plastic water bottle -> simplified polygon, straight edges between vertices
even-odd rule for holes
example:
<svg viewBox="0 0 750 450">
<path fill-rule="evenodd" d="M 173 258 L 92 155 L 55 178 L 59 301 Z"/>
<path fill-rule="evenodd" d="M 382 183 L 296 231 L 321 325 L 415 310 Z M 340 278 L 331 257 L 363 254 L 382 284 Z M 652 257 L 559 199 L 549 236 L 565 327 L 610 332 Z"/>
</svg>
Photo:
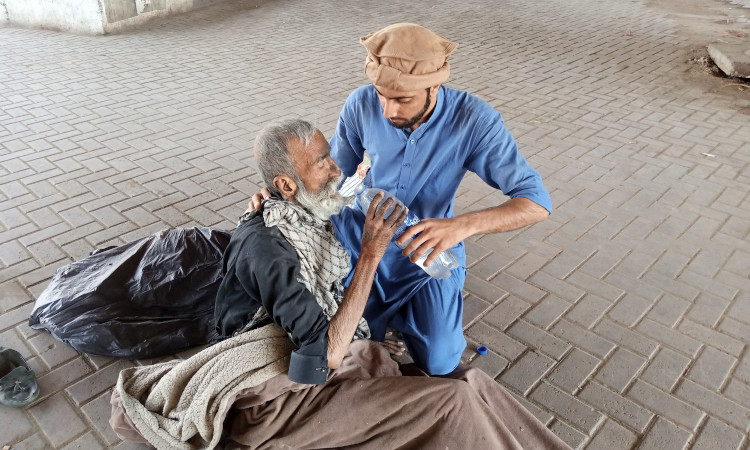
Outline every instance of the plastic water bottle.
<svg viewBox="0 0 750 450">
<path fill-rule="evenodd" d="M 433 278 L 440 279 L 450 278 L 451 270 L 459 266 L 459 261 L 450 248 L 442 252 L 438 256 L 429 266 L 425 266 L 424 262 L 433 249 L 429 249 L 423 256 L 418 259 L 415 263 Z M 364 184 L 359 188 L 359 196 L 363 211 L 367 211 L 374 197 L 380 192 L 384 192 L 385 196 L 381 202 L 391 197 L 398 202 L 397 198 L 387 191 L 375 188 L 370 188 L 364 189 Z M 409 238 L 403 245 L 398 244 L 397 240 L 404 232 L 408 228 L 420 222 L 420 220 L 410 209 L 407 216 L 393 236 L 392 241 L 398 246 L 403 249 L 411 242 L 413 238 Z M 396 204 L 395 202 L 387 212 L 386 215 L 391 214 Z"/>
</svg>

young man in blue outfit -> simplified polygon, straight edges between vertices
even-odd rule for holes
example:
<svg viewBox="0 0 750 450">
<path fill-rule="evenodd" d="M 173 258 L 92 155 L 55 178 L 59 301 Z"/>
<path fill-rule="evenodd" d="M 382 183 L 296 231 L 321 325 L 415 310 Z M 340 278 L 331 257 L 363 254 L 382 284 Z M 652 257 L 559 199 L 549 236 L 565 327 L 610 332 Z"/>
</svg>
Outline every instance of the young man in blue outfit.
<svg viewBox="0 0 750 450">
<path fill-rule="evenodd" d="M 392 25 L 363 37 L 361 41 L 368 51 L 364 73 L 373 82 L 352 92 L 343 107 L 331 145 L 331 155 L 346 177 L 354 174 L 366 151 L 372 162 L 364 184 L 390 191 L 423 221 L 404 232 L 398 242 L 403 243 L 410 237 L 417 235 L 403 251 L 394 245 L 390 246 L 378 268 L 376 283 L 364 312 L 374 339 L 383 340 L 387 326 L 400 331 L 412 356 L 419 367 L 434 376 L 449 373 L 457 367 L 465 345 L 462 326 L 463 297 L 466 259 L 463 240 L 473 235 L 513 230 L 544 220 L 552 210 L 550 197 L 539 175 L 519 153 L 514 139 L 505 127 L 501 115 L 486 102 L 465 92 L 442 86 L 449 76 L 450 66 L 447 59 L 458 45 L 419 25 L 405 23 Z M 488 184 L 511 198 L 497 207 L 455 216 L 453 209 L 457 189 L 467 171 L 473 171 Z M 425 262 L 427 266 L 442 251 L 452 249 L 462 263 L 447 280 L 433 279 L 403 255 L 410 255 L 414 262 L 430 249 L 434 249 Z M 355 259 L 361 224 L 346 223 L 333 216 L 337 236 Z"/>
</svg>

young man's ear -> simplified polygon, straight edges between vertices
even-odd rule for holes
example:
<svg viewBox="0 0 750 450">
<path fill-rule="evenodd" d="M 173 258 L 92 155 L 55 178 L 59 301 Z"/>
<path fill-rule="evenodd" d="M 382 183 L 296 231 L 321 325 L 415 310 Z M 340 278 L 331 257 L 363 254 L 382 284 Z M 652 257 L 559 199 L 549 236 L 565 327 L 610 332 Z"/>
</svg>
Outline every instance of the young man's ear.
<svg viewBox="0 0 750 450">
<path fill-rule="evenodd" d="M 280 193 L 283 199 L 289 201 L 294 201 L 298 188 L 297 184 L 292 178 L 285 174 L 275 176 L 273 183 L 276 188 Z"/>
</svg>

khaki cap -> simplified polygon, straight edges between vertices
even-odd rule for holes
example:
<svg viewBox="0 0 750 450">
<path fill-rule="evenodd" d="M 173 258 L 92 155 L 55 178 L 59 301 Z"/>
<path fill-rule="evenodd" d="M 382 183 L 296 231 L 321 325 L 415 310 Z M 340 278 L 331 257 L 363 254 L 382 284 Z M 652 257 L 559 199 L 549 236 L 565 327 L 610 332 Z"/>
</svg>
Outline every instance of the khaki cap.
<svg viewBox="0 0 750 450">
<path fill-rule="evenodd" d="M 445 82 L 449 78 L 450 66 L 447 59 L 458 45 L 419 25 L 408 23 L 397 23 L 362 37 L 360 41 L 368 51 L 365 68 L 365 74 L 376 85 L 389 89 L 408 91 L 423 89 Z"/>
</svg>

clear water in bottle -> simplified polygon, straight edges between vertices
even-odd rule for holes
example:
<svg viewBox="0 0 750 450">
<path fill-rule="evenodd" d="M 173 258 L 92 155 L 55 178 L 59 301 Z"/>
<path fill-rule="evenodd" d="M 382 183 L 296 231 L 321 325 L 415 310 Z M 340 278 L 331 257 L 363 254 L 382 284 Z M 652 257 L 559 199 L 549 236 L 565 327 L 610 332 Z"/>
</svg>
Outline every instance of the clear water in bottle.
<svg viewBox="0 0 750 450">
<path fill-rule="evenodd" d="M 448 278 L 451 274 L 451 270 L 459 266 L 459 261 L 450 248 L 440 253 L 434 261 L 428 266 L 424 266 L 424 262 L 433 249 L 431 249 L 415 263 L 433 278 L 440 279 Z M 374 197 L 381 191 L 386 194 L 382 201 L 392 197 L 398 202 L 397 198 L 387 191 L 375 188 L 368 188 L 361 191 L 363 185 L 360 189 L 360 200 L 363 211 L 367 211 Z M 408 228 L 420 222 L 420 220 L 410 209 L 407 216 L 394 235 L 391 241 L 403 249 L 411 242 L 412 238 L 408 239 L 403 245 L 399 245 L 396 241 L 404 232 Z M 387 212 L 387 215 L 392 212 L 396 204 L 394 203 Z"/>
</svg>

